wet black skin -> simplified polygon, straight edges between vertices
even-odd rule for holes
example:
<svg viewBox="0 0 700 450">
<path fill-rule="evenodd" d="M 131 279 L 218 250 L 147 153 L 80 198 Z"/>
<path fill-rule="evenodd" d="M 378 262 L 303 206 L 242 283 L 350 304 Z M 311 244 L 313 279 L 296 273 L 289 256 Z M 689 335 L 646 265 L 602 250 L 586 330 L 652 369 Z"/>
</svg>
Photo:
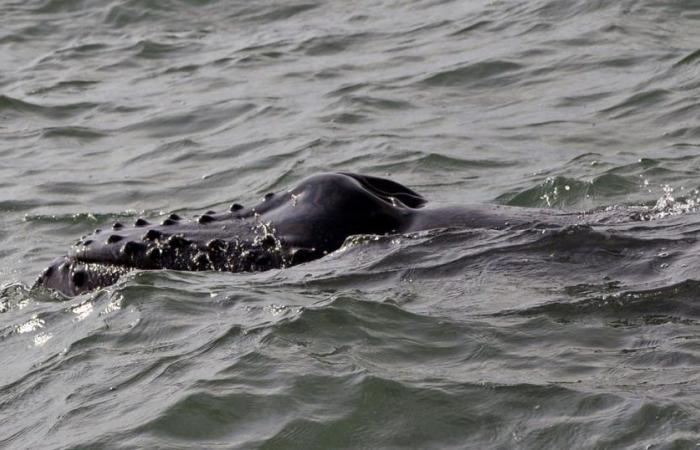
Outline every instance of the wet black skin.
<svg viewBox="0 0 700 450">
<path fill-rule="evenodd" d="M 252 207 L 233 204 L 228 212 L 208 212 L 194 219 L 185 219 L 173 214 L 159 222 L 141 219 L 130 225 L 116 223 L 112 227 L 82 238 L 66 255 L 55 260 L 38 278 L 35 287 L 45 287 L 71 296 L 113 284 L 122 274 L 135 269 L 213 270 L 234 272 L 257 271 L 285 267 L 317 259 L 341 247 L 347 236 L 362 234 L 393 234 L 440 228 L 516 228 L 526 226 L 558 227 L 575 221 L 570 215 L 541 210 L 483 205 L 471 207 L 462 206 L 435 208 L 426 207 L 426 201 L 421 195 L 402 185 L 386 179 L 347 173 L 329 173 L 309 177 L 287 191 L 267 195 L 263 201 Z M 538 223 L 538 218 L 547 217 L 547 223 Z"/>
</svg>

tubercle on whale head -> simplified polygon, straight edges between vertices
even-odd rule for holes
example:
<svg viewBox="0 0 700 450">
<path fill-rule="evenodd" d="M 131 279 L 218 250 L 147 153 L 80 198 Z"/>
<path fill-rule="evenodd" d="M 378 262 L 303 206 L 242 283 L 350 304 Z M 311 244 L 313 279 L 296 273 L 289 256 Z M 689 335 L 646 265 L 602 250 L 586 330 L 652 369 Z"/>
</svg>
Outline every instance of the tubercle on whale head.
<svg viewBox="0 0 700 450">
<path fill-rule="evenodd" d="M 123 275 L 133 270 L 125 266 L 99 265 L 91 263 L 86 263 L 67 256 L 63 256 L 53 261 L 38 277 L 33 288 L 42 287 L 70 296 L 76 295 L 113 284 Z"/>
<path fill-rule="evenodd" d="M 263 227 L 255 225 L 259 217 L 252 212 L 238 207 L 237 213 L 210 211 L 191 220 L 184 220 L 178 215 L 172 214 L 158 224 L 139 217 L 131 228 L 118 222 L 108 228 L 95 230 L 92 234 L 83 237 L 73 245 L 67 255 L 56 259 L 37 279 L 34 286 L 47 288 L 71 296 L 113 284 L 123 274 L 138 269 L 144 270 L 165 269 L 194 271 L 209 270 L 237 272 L 251 270 L 262 270 L 289 265 L 291 260 L 280 240 L 271 236 L 270 225 Z M 275 245 L 270 245 L 271 238 Z"/>
</svg>

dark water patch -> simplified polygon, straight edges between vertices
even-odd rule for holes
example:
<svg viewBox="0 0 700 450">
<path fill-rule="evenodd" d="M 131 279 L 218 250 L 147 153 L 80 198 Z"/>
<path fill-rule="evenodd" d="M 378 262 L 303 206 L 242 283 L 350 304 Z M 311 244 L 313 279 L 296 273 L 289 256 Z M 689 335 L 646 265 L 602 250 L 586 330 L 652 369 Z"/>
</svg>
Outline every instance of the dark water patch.
<svg viewBox="0 0 700 450">
<path fill-rule="evenodd" d="M 107 133 L 93 128 L 74 126 L 66 126 L 62 127 L 54 127 L 44 128 L 41 134 L 42 138 L 50 139 L 55 138 L 69 138 L 88 141 L 99 139 L 108 135 Z"/>
<path fill-rule="evenodd" d="M 60 12 L 73 12 L 83 10 L 88 2 L 84 0 L 47 0 L 33 10 L 34 13 L 41 14 L 48 14 Z"/>
<path fill-rule="evenodd" d="M 326 68 L 321 70 L 315 71 L 312 74 L 313 78 L 320 80 L 325 80 L 342 78 L 345 74 L 354 72 L 358 70 L 357 66 L 349 64 L 345 64 L 331 68 Z"/>
<path fill-rule="evenodd" d="M 400 36 L 402 43 L 414 43 L 422 37 L 434 31 L 441 35 L 444 34 L 444 30 L 449 29 L 453 23 L 452 19 L 444 20 L 432 20 L 428 19 L 427 21 L 418 23 L 414 26 L 411 26 L 404 30 L 392 34 L 392 37 L 399 38 Z"/>
<path fill-rule="evenodd" d="M 189 155 L 193 152 L 199 152 L 202 146 L 199 142 L 188 138 L 184 138 L 169 142 L 164 143 L 151 150 L 147 150 L 124 162 L 124 167 L 134 164 L 140 165 L 141 164 L 147 162 L 157 161 L 162 159 L 166 160 L 170 159 L 177 160 L 178 156 L 182 153 Z"/>
<path fill-rule="evenodd" d="M 681 127 L 674 130 L 668 132 L 665 134 L 669 137 L 679 139 L 700 139 L 700 127 Z"/>
<path fill-rule="evenodd" d="M 212 61 L 210 65 L 217 66 L 227 66 L 231 63 L 235 61 L 234 58 L 230 57 L 225 57 L 221 58 L 218 58 Z"/>
<path fill-rule="evenodd" d="M 292 401 L 271 393 L 264 396 L 251 394 L 243 392 L 220 395 L 203 392 L 190 394 L 164 411 L 160 417 L 144 426 L 148 433 L 193 442 L 206 442 L 212 439 L 233 438 L 244 433 L 246 429 L 258 422 L 271 420 L 277 423 L 282 422 L 288 414 L 284 411 L 290 408 Z"/>
<path fill-rule="evenodd" d="M 219 0 L 179 0 L 181 3 L 198 7 L 206 6 L 211 5 L 215 5 L 221 1 Z"/>
<path fill-rule="evenodd" d="M 68 80 L 64 81 L 61 81 L 50 86 L 35 89 L 30 93 L 33 95 L 45 94 L 58 91 L 63 92 L 69 92 L 73 93 L 78 92 L 83 92 L 100 83 L 99 81 L 91 80 Z"/>
<path fill-rule="evenodd" d="M 170 67 L 163 71 L 164 74 L 179 73 L 185 73 L 189 74 L 197 71 L 202 67 L 197 64 L 189 64 L 187 65 L 182 65 Z"/>
<path fill-rule="evenodd" d="M 356 92 L 362 90 L 369 88 L 371 85 L 364 83 L 352 83 L 333 90 L 327 93 L 325 97 L 342 97 Z"/>
<path fill-rule="evenodd" d="M 37 116 L 56 120 L 74 117 L 87 112 L 99 106 L 100 104 L 84 102 L 67 104 L 51 105 L 43 105 L 18 99 L 5 95 L 0 95 L 0 114 Z"/>
<path fill-rule="evenodd" d="M 414 107 L 411 103 L 406 101 L 368 96 L 348 95 L 343 95 L 338 102 L 334 103 L 333 106 L 342 106 L 354 108 L 361 110 L 377 111 L 388 110 L 386 111 L 411 109 Z M 333 95 L 340 95 L 337 91 Z"/>
<path fill-rule="evenodd" d="M 641 181 L 612 173 L 606 173 L 596 177 L 590 182 L 585 182 L 561 176 L 550 177 L 540 184 L 531 188 L 504 193 L 496 198 L 497 202 L 513 206 L 544 207 L 571 207 L 589 198 L 612 197 L 637 192 L 641 186 Z"/>
<path fill-rule="evenodd" d="M 320 120 L 325 123 L 336 124 L 351 125 L 365 123 L 370 121 L 371 119 L 365 115 L 354 113 L 334 113 L 321 117 Z"/>
<path fill-rule="evenodd" d="M 499 127 L 500 129 L 507 130 L 517 130 L 522 127 L 533 128 L 546 127 L 551 126 L 581 123 L 577 121 L 555 120 L 547 120 L 540 122 L 528 123 L 523 125 L 511 126 Z"/>
<path fill-rule="evenodd" d="M 275 178 L 270 178 L 271 182 L 265 177 L 260 177 L 256 173 L 263 173 L 273 167 L 286 166 L 295 167 L 299 162 L 304 160 L 303 156 L 308 150 L 307 146 L 301 146 L 282 153 L 269 154 L 269 153 L 262 154 L 254 161 L 247 161 L 241 164 L 237 164 L 223 170 L 218 170 L 205 176 L 206 184 L 207 188 L 219 187 L 228 189 L 231 177 L 237 177 L 241 179 L 248 177 L 249 180 L 253 180 L 252 185 L 260 185 L 264 187 L 262 194 L 268 192 L 275 183 Z"/>
<path fill-rule="evenodd" d="M 700 115 L 700 103 L 698 103 L 693 99 L 685 99 L 672 106 L 669 106 L 669 111 L 664 114 L 659 114 L 655 119 L 656 123 L 667 125 L 675 125 L 681 122 L 691 121 Z"/>
<path fill-rule="evenodd" d="M 394 447 L 435 445 L 441 448 L 453 448 L 468 435 L 474 438 L 473 433 L 482 430 L 490 418 L 486 411 L 481 418 L 467 414 L 452 422 L 444 422 L 436 419 L 446 411 L 455 408 L 459 411 L 466 413 L 464 406 L 450 397 L 458 390 L 412 386 L 376 376 L 365 376 L 353 385 L 347 386 L 354 407 L 348 408 L 343 416 L 320 423 L 308 420 L 295 420 L 273 438 L 266 447 L 271 448 L 303 448 L 314 443 L 318 443 L 325 447 L 342 448 L 349 448 L 353 446 L 369 446 Z M 403 429 L 412 430 L 400 436 L 385 433 L 382 428 L 372 425 L 373 411 L 385 417 L 384 429 Z M 438 430 L 442 437 L 438 442 L 432 441 L 429 445 L 425 438 L 427 429 Z M 409 415 L 400 412 L 407 410 L 415 411 Z M 366 431 L 358 435 L 355 429 L 362 429 Z M 465 399 L 469 395 L 463 392 Z"/>
<path fill-rule="evenodd" d="M 75 59 L 90 58 L 108 53 L 109 45 L 102 43 L 90 43 L 88 44 L 82 43 L 74 46 L 58 50 L 51 55 L 45 58 L 44 60 L 70 60 Z"/>
<path fill-rule="evenodd" d="M 268 51 L 266 52 L 256 53 L 256 54 L 240 57 L 236 62 L 237 65 L 246 65 L 265 64 L 284 57 L 289 55 L 283 52 L 277 51 Z"/>
<path fill-rule="evenodd" d="M 308 40 L 299 45 L 295 50 L 303 53 L 309 56 L 319 56 L 330 55 L 342 52 L 354 45 L 359 41 L 367 40 L 370 36 L 366 35 L 344 36 L 327 36 L 315 37 Z"/>
<path fill-rule="evenodd" d="M 320 6 L 319 4 L 313 3 L 301 3 L 294 5 L 285 5 L 273 4 L 266 7 L 261 11 L 260 10 L 246 14 L 242 14 L 237 18 L 242 21 L 265 23 L 285 20 L 312 10 Z"/>
<path fill-rule="evenodd" d="M 394 382 L 376 376 L 366 378 L 350 390 L 352 398 L 358 398 L 356 409 L 349 415 L 326 425 L 308 420 L 296 420 L 267 444 L 265 448 L 303 448 L 314 443 L 321 443 L 324 447 L 349 448 L 360 446 L 391 448 L 418 446 L 422 448 L 461 448 L 465 444 L 495 448 L 508 447 L 513 441 L 513 434 L 518 435 L 517 442 L 538 447 L 538 441 L 530 434 L 525 436 L 518 434 L 518 418 L 548 423 L 556 410 L 565 409 L 570 434 L 578 427 L 567 412 L 586 403 L 572 391 L 565 393 L 563 389 L 550 386 L 519 385 L 502 387 L 491 385 L 444 383 L 420 386 Z M 382 428 L 371 425 L 373 408 L 387 418 Z M 605 396 L 595 396 L 587 402 L 592 405 L 599 398 L 599 409 L 614 409 L 614 405 L 605 405 Z M 500 417 L 491 414 L 489 406 L 504 406 L 509 411 Z M 439 422 L 438 417 L 443 415 L 448 411 L 454 411 L 453 420 Z M 400 437 L 382 430 L 405 429 L 410 431 Z M 527 396 L 542 399 L 535 404 L 523 401 Z M 431 440 L 426 437 L 436 430 L 440 438 Z M 481 409 L 475 410 L 468 407 L 469 403 L 482 405 Z M 567 445 L 566 439 L 558 439 L 554 445 Z M 568 408 L 561 408 L 566 400 L 572 402 Z M 546 405 L 551 414 L 541 409 L 540 405 Z M 358 428 L 368 431 L 360 434 L 355 433 Z M 508 403 L 507 397 L 518 399 Z M 401 411 L 414 411 L 410 415 Z M 597 416 L 604 411 L 595 411 Z"/>
<path fill-rule="evenodd" d="M 31 210 L 43 204 L 39 201 L 17 200 L 2 200 L 0 203 L 0 211 L 5 212 L 21 212 Z"/>
<path fill-rule="evenodd" d="M 632 193 L 638 191 L 640 187 L 640 182 L 636 180 L 614 174 L 615 173 L 605 173 L 595 178 L 590 185 L 590 188 L 588 194 L 595 197 L 610 197 Z"/>
<path fill-rule="evenodd" d="M 466 35 L 472 32 L 488 26 L 492 24 L 492 22 L 487 20 L 481 20 L 475 22 L 460 29 L 451 33 L 450 36 L 459 36 Z"/>
<path fill-rule="evenodd" d="M 676 63 L 675 62 L 675 66 L 677 66 L 689 64 L 694 62 L 698 59 L 700 58 L 700 49 L 697 50 L 689 54 L 680 60 Z"/>
<path fill-rule="evenodd" d="M 399 158 L 383 158 L 384 160 L 389 159 L 392 161 L 371 162 L 375 170 L 384 171 L 388 170 L 395 171 L 407 168 L 417 171 L 431 172 L 436 170 L 442 172 L 471 170 L 474 171 L 480 171 L 486 169 L 494 169 L 510 167 L 517 163 L 507 161 L 503 161 L 496 159 L 465 159 L 454 156 L 431 152 L 418 152 L 410 153 L 406 152 Z"/>
<path fill-rule="evenodd" d="M 546 32 L 554 29 L 554 25 L 547 23 L 538 23 L 534 24 L 529 28 L 521 33 L 520 34 L 520 35 L 525 36 L 529 35 L 533 33 L 537 33 Z"/>
<path fill-rule="evenodd" d="M 192 111 L 174 114 L 170 113 L 144 120 L 138 123 L 124 127 L 121 131 L 140 131 L 151 137 L 167 137 L 187 135 L 213 129 L 236 120 L 250 112 L 255 110 L 256 105 L 252 103 L 243 103 L 230 106 L 204 106 Z"/>
<path fill-rule="evenodd" d="M 700 144 L 688 143 L 682 142 L 678 142 L 680 143 L 674 143 L 670 145 L 671 148 L 678 149 L 694 149 L 700 147 Z"/>
<path fill-rule="evenodd" d="M 565 20 L 580 14 L 582 15 L 600 12 L 605 10 L 611 8 L 610 4 L 602 0 L 592 1 L 580 1 L 562 2 L 553 0 L 544 3 L 542 6 L 537 7 L 533 12 L 539 16 L 551 20 Z"/>
<path fill-rule="evenodd" d="M 274 143 L 270 140 L 255 140 L 234 145 L 218 151 L 192 151 L 182 152 L 178 155 L 172 155 L 169 148 L 162 154 L 170 157 L 169 161 L 173 163 L 179 163 L 184 161 L 205 159 L 209 161 L 223 159 L 230 159 L 233 157 L 240 157 L 244 155 L 255 151 L 264 149 L 268 145 Z"/>
<path fill-rule="evenodd" d="M 393 339 L 397 339 L 417 348 L 423 346 L 447 349 L 452 352 L 469 352 L 461 335 L 465 330 L 458 331 L 459 325 L 437 318 L 430 318 L 411 313 L 394 304 L 362 301 L 351 297 L 339 297 L 324 305 L 303 308 L 300 314 L 278 325 L 274 335 L 270 335 L 267 339 L 287 338 L 291 341 L 320 339 L 326 345 L 332 347 L 363 345 L 362 351 L 368 354 L 383 353 L 381 346 L 384 341 L 383 336 L 391 335 Z M 435 355 L 429 351 L 425 351 L 415 356 L 430 358 Z M 363 346 L 375 342 L 369 347 Z"/>
<path fill-rule="evenodd" d="M 281 40 L 274 40 L 262 43 L 254 43 L 251 45 L 247 45 L 237 50 L 237 53 L 252 54 L 262 54 L 270 52 L 274 52 L 285 51 L 285 49 L 292 49 L 293 40 L 283 39 Z"/>
<path fill-rule="evenodd" d="M 601 60 L 601 64 L 606 67 L 619 68 L 624 68 L 637 66 L 640 58 L 647 58 L 649 57 L 646 55 L 643 56 L 637 56 L 621 57 L 609 58 L 602 61 Z"/>
<path fill-rule="evenodd" d="M 567 258 L 567 253 L 574 257 L 578 252 L 589 253 L 600 253 L 614 258 L 619 256 L 632 255 L 634 250 L 640 249 L 652 252 L 657 249 L 679 246 L 686 246 L 694 241 L 676 240 L 670 236 L 652 238 L 637 236 L 618 231 L 614 228 L 610 228 L 604 231 L 587 224 L 577 224 L 558 229 L 553 229 L 542 235 L 541 239 L 525 244 L 528 250 L 547 252 L 548 251 L 559 251 Z M 670 257 L 668 252 L 653 255 L 661 260 Z M 585 216 L 580 215 L 581 221 L 585 220 Z M 636 254 L 640 259 L 642 254 Z M 528 230 L 532 232 L 537 230 Z"/>
<path fill-rule="evenodd" d="M 674 184 L 680 178 L 688 178 L 689 180 L 693 178 L 694 168 L 698 162 L 698 156 L 694 154 L 691 155 L 665 158 L 664 157 L 650 158 L 640 158 L 637 162 L 615 166 L 607 170 L 607 173 L 622 176 L 631 181 L 635 177 L 639 179 L 642 188 L 650 189 L 652 186 L 657 187 L 663 183 Z M 691 189 L 694 183 L 690 183 L 685 186 L 681 186 L 681 189 Z M 654 180 L 655 184 L 651 184 L 649 180 Z"/>
<path fill-rule="evenodd" d="M 619 418 L 610 425 L 620 430 L 616 435 L 603 438 L 600 442 L 601 448 L 609 448 L 635 445 L 632 443 L 639 443 L 648 448 L 656 447 L 666 449 L 691 448 L 697 446 L 697 426 L 692 425 L 693 420 L 687 409 L 671 404 L 645 402 L 633 410 L 629 418 Z M 677 423 L 682 423 L 685 431 L 680 433 L 665 433 L 661 436 L 651 429 L 673 427 Z"/>
<path fill-rule="evenodd" d="M 108 59 L 106 63 L 100 66 L 98 70 L 104 73 L 113 73 L 118 70 L 126 71 L 138 69 L 139 63 L 135 60 L 128 57 L 120 60 Z"/>
<path fill-rule="evenodd" d="M 414 162 L 420 167 L 427 170 L 453 170 L 457 168 L 461 170 L 468 168 L 481 169 L 496 168 L 500 168 L 512 166 L 517 163 L 506 161 L 500 161 L 495 159 L 477 160 L 467 160 L 434 153 L 431 153 Z"/>
<path fill-rule="evenodd" d="M 126 28 L 142 22 L 146 22 L 150 21 L 157 23 L 159 18 L 165 15 L 165 7 L 169 6 L 170 2 L 150 0 L 122 0 L 109 6 L 103 18 L 104 23 L 119 28 Z"/>
<path fill-rule="evenodd" d="M 546 315 L 565 320 L 588 320 L 595 317 L 604 317 L 611 326 L 631 326 L 654 325 L 666 323 L 683 323 L 694 325 L 700 324 L 700 307 L 697 301 L 698 282 L 694 280 L 687 280 L 671 286 L 642 291 L 613 292 L 573 302 L 567 299 L 532 307 L 522 310 L 504 311 L 496 315 L 512 315 L 527 316 Z M 605 290 L 609 290 L 610 284 L 599 285 Z M 589 285 L 586 290 L 593 289 Z"/>
<path fill-rule="evenodd" d="M 572 96 L 565 96 L 561 98 L 556 106 L 561 107 L 579 107 L 590 103 L 594 103 L 600 100 L 603 100 L 613 95 L 613 92 L 601 92 L 597 93 Z"/>
<path fill-rule="evenodd" d="M 186 51 L 196 51 L 197 45 L 193 43 L 181 44 L 172 44 L 154 41 L 152 40 L 142 40 L 129 48 L 128 50 L 134 53 L 134 57 L 146 59 L 161 59 L 170 58 L 179 53 Z"/>
<path fill-rule="evenodd" d="M 40 40 L 36 38 L 41 38 L 55 35 L 60 29 L 60 25 L 50 20 L 34 19 L 30 25 L 21 27 L 13 34 L 8 36 L 15 36 L 10 40 L 10 44 L 15 42 L 22 43 Z"/>
<path fill-rule="evenodd" d="M 6 32 L 0 35 L 0 45 L 20 43 L 26 42 L 28 39 L 28 36 L 24 36 L 20 33 L 16 33 Z"/>
<path fill-rule="evenodd" d="M 65 181 L 55 182 L 52 190 L 52 183 L 48 183 L 36 186 L 37 191 L 43 192 L 46 197 L 50 198 L 58 194 L 79 195 L 88 195 L 93 194 L 96 190 L 96 186 L 104 187 L 106 189 L 111 188 L 117 191 L 123 191 L 128 192 L 130 188 L 134 188 L 148 186 L 150 180 L 137 178 L 131 179 L 111 179 L 103 181 L 86 180 L 84 181 L 69 181 L 67 178 Z"/>
<path fill-rule="evenodd" d="M 621 165 L 611 168 L 608 172 L 623 175 L 631 175 L 642 172 L 648 170 L 658 168 L 661 163 L 662 165 L 662 159 L 654 158 L 640 158 L 639 160 L 633 163 L 629 164 Z"/>
<path fill-rule="evenodd" d="M 100 105 L 98 109 L 102 112 L 109 113 L 116 113 L 125 114 L 141 112 L 148 111 L 152 109 L 152 105 L 125 105 L 116 103 L 112 104 L 108 103 L 105 103 Z"/>
<path fill-rule="evenodd" d="M 658 108 L 661 103 L 672 93 L 665 89 L 654 89 L 649 91 L 634 94 L 623 101 L 600 111 L 599 114 L 612 114 L 612 119 L 619 119 L 652 107 Z"/>
<path fill-rule="evenodd" d="M 465 65 L 461 67 L 441 71 L 425 78 L 421 83 L 433 87 L 466 87 L 501 86 L 509 84 L 517 78 L 507 74 L 520 70 L 523 65 L 507 61 L 485 61 Z"/>
</svg>

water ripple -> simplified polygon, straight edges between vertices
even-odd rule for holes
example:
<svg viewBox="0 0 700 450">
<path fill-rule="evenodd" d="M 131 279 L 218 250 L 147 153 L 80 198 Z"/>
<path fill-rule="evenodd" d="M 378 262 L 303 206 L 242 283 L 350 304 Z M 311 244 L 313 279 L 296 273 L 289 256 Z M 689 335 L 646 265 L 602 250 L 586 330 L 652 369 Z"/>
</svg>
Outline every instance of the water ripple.
<svg viewBox="0 0 700 450">
<path fill-rule="evenodd" d="M 311 2 L 307 0 L 240 2 L 213 0 L 10 0 L 0 6 L 0 277 L 0 355 L 0 447 L 7 448 L 620 448 L 694 448 L 700 440 L 697 282 L 699 173 L 697 1 L 645 1 L 531 0 Z M 530 219 L 529 225 L 512 229 L 442 229 L 406 235 L 349 237 L 342 249 L 319 260 L 282 270 L 249 274 L 134 271 L 110 288 L 71 299 L 27 287 L 44 266 L 92 229 L 174 210 L 187 214 L 254 201 L 269 191 L 286 189 L 307 175 L 324 171 L 357 171 L 393 178 L 424 194 L 431 206 L 502 203 Z M 566 228 L 549 225 L 553 215 L 572 224 Z"/>
</svg>

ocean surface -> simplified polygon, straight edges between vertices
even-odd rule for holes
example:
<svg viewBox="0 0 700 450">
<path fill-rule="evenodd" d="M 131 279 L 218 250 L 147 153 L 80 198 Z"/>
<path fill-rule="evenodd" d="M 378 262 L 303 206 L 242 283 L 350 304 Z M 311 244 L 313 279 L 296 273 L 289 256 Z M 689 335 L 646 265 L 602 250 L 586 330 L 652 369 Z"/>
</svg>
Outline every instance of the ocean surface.
<svg viewBox="0 0 700 450">
<path fill-rule="evenodd" d="M 2 0 L 0 8 L 0 449 L 262 448 L 279 449 L 697 449 L 700 445 L 700 140 L 700 2 L 693 0 L 476 0 L 472 1 L 340 0 Z M 351 237 L 340 250 L 312 263 L 260 273 L 135 272 L 111 287 L 74 298 L 29 289 L 38 273 L 81 236 L 113 222 L 224 209 L 233 201 L 249 204 L 321 171 L 351 171 L 391 178 L 419 192 L 436 205 L 487 203 L 572 211 L 612 217 L 601 225 L 549 230 L 440 229 L 410 235 Z"/>
</svg>

